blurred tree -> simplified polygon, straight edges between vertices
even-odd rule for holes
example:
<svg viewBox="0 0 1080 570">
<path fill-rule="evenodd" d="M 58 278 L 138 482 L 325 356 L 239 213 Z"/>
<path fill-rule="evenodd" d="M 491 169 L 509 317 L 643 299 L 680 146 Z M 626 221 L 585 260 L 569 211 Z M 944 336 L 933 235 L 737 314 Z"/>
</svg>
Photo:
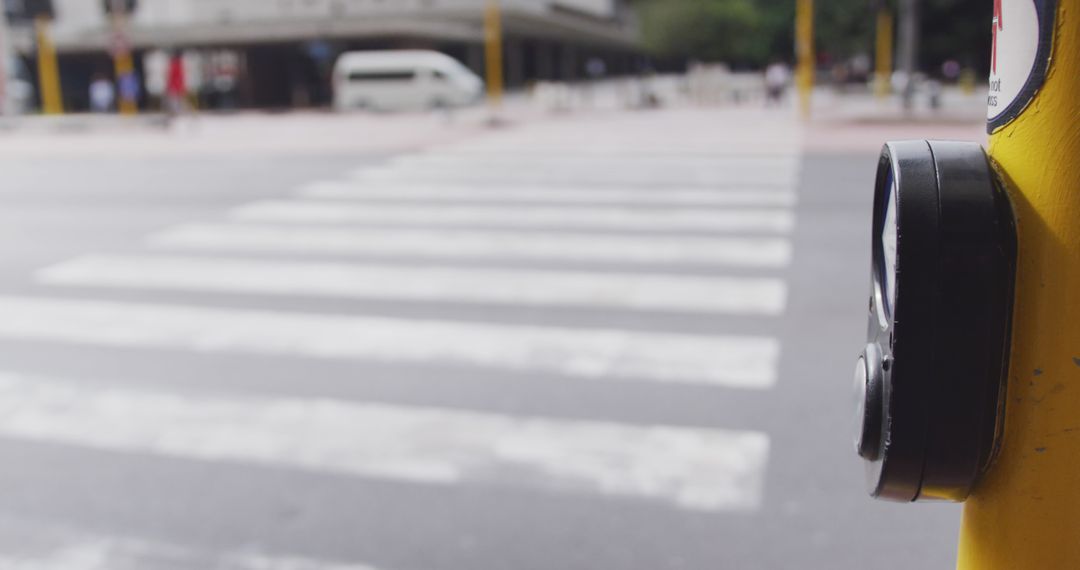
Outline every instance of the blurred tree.
<svg viewBox="0 0 1080 570">
<path fill-rule="evenodd" d="M 647 49 L 661 56 L 680 57 L 710 61 L 745 62 L 759 62 L 769 57 L 772 35 L 760 33 L 766 23 L 763 12 L 754 0 L 641 0 L 637 2 L 643 38 Z"/>
<path fill-rule="evenodd" d="M 646 48 L 658 56 L 726 62 L 739 67 L 760 67 L 775 58 L 791 59 L 793 51 L 794 0 L 633 0 L 638 12 Z M 988 70 L 991 6 L 986 0 L 922 0 L 923 41 L 921 47 L 921 63 L 924 70 L 935 74 L 944 60 L 954 59 L 983 71 Z M 873 49 L 876 7 L 874 0 L 823 0 L 817 3 L 817 46 L 823 63 L 842 60 L 858 54 L 871 54 Z"/>
<path fill-rule="evenodd" d="M 988 74 L 989 70 L 991 47 L 992 3 L 981 0 L 924 0 L 926 13 L 922 19 L 923 31 L 923 39 L 920 62 L 924 70 L 931 73 L 938 73 L 944 60 L 955 59 L 964 65 L 977 69 L 980 74 Z"/>
</svg>

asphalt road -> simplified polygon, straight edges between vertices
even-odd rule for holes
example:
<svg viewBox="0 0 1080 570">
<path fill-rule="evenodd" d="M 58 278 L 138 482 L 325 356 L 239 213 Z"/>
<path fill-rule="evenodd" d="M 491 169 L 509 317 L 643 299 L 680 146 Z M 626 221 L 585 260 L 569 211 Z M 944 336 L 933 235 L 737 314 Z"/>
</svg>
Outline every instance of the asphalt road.
<svg viewBox="0 0 1080 570">
<path fill-rule="evenodd" d="M 418 570 L 545 569 L 922 569 L 951 567 L 959 512 L 954 505 L 884 505 L 865 498 L 861 468 L 851 451 L 851 374 L 863 334 L 868 268 L 868 215 L 875 155 L 807 152 L 800 129 L 786 115 L 754 112 L 674 111 L 536 122 L 405 152 L 255 153 L 216 157 L 178 152 L 131 161 L 69 154 L 59 159 L 0 158 L 0 560 L 0 567 L 27 569 L 340 569 Z"/>
</svg>

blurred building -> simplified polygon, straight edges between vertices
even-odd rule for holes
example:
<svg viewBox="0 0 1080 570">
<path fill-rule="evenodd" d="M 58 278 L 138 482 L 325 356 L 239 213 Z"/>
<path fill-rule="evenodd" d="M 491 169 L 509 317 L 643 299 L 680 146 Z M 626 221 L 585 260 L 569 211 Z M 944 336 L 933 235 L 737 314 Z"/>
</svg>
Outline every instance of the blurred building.
<svg viewBox="0 0 1080 570">
<path fill-rule="evenodd" d="M 242 106 L 279 107 L 325 104 L 329 99 L 329 71 L 338 53 L 358 49 L 436 49 L 452 55 L 481 74 L 483 70 L 483 14 L 486 0 L 138 0 L 127 41 L 137 53 L 141 72 L 146 73 L 144 56 L 160 48 L 204 55 L 207 66 L 195 73 L 210 86 L 216 73 L 220 79 L 235 70 L 234 92 L 223 100 Z M 612 74 L 631 70 L 636 58 L 637 34 L 626 0 L 502 0 L 506 38 L 505 75 L 511 88 L 538 79 L 573 80 L 584 75 L 587 60 L 602 58 Z M 115 41 L 102 5 L 108 0 L 53 0 L 56 18 L 53 25 L 53 36 L 59 55 L 68 106 L 79 108 L 83 91 L 94 73 L 110 71 L 109 50 Z M 35 46 L 28 26 L 13 31 L 16 49 L 27 56 Z M 231 82 L 218 81 L 219 88 Z"/>
</svg>

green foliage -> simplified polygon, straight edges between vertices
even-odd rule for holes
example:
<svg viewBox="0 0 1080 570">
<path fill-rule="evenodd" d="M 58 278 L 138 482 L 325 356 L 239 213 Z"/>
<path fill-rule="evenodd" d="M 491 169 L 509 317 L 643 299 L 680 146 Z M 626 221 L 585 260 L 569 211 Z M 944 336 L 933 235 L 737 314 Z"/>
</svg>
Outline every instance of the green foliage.
<svg viewBox="0 0 1080 570">
<path fill-rule="evenodd" d="M 988 73 L 991 42 L 992 2 L 965 0 L 923 0 L 925 13 L 922 19 L 923 35 L 921 58 L 924 68 L 935 72 L 946 59 L 956 59 L 965 65 L 975 67 L 982 73 Z"/>
<path fill-rule="evenodd" d="M 795 0 L 632 0 L 639 14 L 646 48 L 653 53 L 662 56 L 726 62 L 739 66 L 760 66 L 775 58 L 792 59 L 793 47 Z M 990 3 L 985 0 L 921 0 L 923 33 L 920 62 L 927 71 L 936 71 L 944 59 L 954 58 L 984 70 L 989 53 Z M 815 5 L 817 48 L 823 62 L 841 60 L 860 53 L 871 54 L 874 45 L 876 2 L 869 0 L 818 0 Z"/>
<path fill-rule="evenodd" d="M 642 24 L 642 34 L 647 48 L 660 55 L 667 56 L 689 57 L 706 60 L 736 60 L 756 61 L 769 57 L 771 34 L 762 34 L 765 24 L 765 15 L 753 0 L 648 0 L 640 2 L 638 10 Z"/>
</svg>

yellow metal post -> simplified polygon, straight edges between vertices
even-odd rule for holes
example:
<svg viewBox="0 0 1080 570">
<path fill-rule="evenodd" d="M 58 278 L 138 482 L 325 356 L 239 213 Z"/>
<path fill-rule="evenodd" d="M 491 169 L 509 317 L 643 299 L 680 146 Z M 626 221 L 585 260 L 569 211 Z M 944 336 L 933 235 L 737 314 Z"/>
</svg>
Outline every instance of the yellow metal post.
<svg viewBox="0 0 1080 570">
<path fill-rule="evenodd" d="M 1080 568 L 1080 159 L 1080 5 L 1074 0 L 1059 0 L 1052 59 L 1046 83 L 1026 111 L 991 137 L 990 152 L 1010 191 L 1017 214 L 1019 246 L 1017 296 L 1003 441 L 1000 455 L 964 509 L 958 564 L 959 570 L 1050 570 Z"/>
<path fill-rule="evenodd" d="M 891 92 L 891 78 L 893 69 L 894 23 L 893 15 L 888 6 L 884 3 L 879 10 L 877 17 L 875 80 L 874 90 L 877 98 L 886 98 Z"/>
<path fill-rule="evenodd" d="M 59 73 L 56 52 L 51 40 L 49 27 L 50 23 L 49 18 L 38 16 L 34 22 L 37 44 L 37 57 L 42 104 L 42 109 L 45 114 L 63 114 L 63 109 Z"/>
<path fill-rule="evenodd" d="M 796 75 L 796 81 L 799 97 L 801 113 L 804 119 L 809 119 L 811 112 L 812 93 L 815 78 L 816 60 L 814 45 L 814 0 L 796 0 L 796 48 L 798 64 Z"/>
<path fill-rule="evenodd" d="M 134 87 L 137 83 L 133 58 L 129 44 L 128 27 L 128 17 L 124 0 L 112 0 L 112 14 L 111 19 L 113 38 L 113 52 L 114 68 L 118 89 L 118 109 L 121 115 L 135 115 L 138 111 L 138 104 L 135 96 Z"/>
<path fill-rule="evenodd" d="M 492 109 L 497 111 L 501 106 L 504 88 L 503 67 L 503 43 L 501 5 L 500 0 L 488 0 L 485 12 L 485 54 L 488 98 Z"/>
<path fill-rule="evenodd" d="M 134 65 L 132 56 L 130 52 L 126 52 L 115 56 L 114 61 L 115 73 L 122 83 L 125 77 L 131 77 L 134 73 Z M 119 112 L 123 115 L 134 115 L 138 113 L 137 101 L 125 95 L 123 85 L 119 91 L 120 95 L 118 105 Z"/>
</svg>

